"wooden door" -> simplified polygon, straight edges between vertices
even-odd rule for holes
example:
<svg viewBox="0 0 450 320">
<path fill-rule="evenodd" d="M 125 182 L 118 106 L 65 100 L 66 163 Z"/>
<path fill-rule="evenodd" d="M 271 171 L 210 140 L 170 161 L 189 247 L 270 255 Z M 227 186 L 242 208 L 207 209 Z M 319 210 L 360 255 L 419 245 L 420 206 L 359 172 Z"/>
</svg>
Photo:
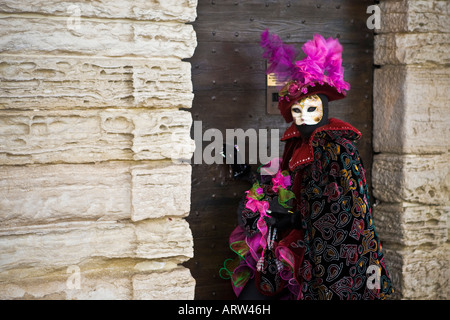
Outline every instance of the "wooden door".
<svg viewBox="0 0 450 320">
<path fill-rule="evenodd" d="M 260 34 L 267 28 L 281 37 L 285 42 L 294 44 L 299 48 L 317 32 L 326 37 L 338 37 L 343 47 L 343 65 L 345 69 L 345 80 L 351 84 L 351 89 L 345 99 L 330 103 L 330 117 L 336 117 L 353 125 L 364 134 L 358 145 L 368 176 L 369 185 L 372 159 L 372 114 L 373 32 L 366 27 L 367 9 L 374 2 L 357 0 L 301 0 L 297 1 L 253 0 L 198 0 L 198 17 L 193 25 L 198 37 L 198 46 L 193 57 L 189 60 L 192 64 L 192 75 L 195 96 L 192 111 L 194 121 L 201 121 L 202 132 L 212 128 L 220 130 L 225 138 L 225 129 L 243 128 L 265 129 L 278 128 L 281 135 L 288 126 L 280 115 L 268 114 L 266 110 L 266 64 L 259 46 Z M 194 258 L 186 263 L 196 281 L 196 299 L 234 299 L 229 281 L 221 279 L 218 272 L 224 260 L 233 256 L 228 247 L 228 237 L 237 224 L 236 211 L 239 199 L 250 186 L 247 182 L 232 180 L 227 165 L 193 164 L 191 210 L 188 220 L 194 236 Z M 280 143 L 280 155 L 284 144 Z M 203 148 L 210 143 L 204 141 Z M 258 165 L 252 165 L 255 171 Z"/>
</svg>

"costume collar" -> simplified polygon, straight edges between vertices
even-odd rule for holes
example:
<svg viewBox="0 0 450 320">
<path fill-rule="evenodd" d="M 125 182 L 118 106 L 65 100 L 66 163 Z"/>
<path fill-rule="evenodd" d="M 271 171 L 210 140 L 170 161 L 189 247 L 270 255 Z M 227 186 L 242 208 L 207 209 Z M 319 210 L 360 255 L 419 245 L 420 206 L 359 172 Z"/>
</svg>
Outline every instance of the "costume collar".
<svg viewBox="0 0 450 320">
<path fill-rule="evenodd" d="M 300 165 L 304 165 L 309 163 L 313 161 L 314 157 L 312 143 L 314 136 L 321 132 L 339 131 L 343 134 L 349 131 L 355 135 L 351 140 L 357 140 L 362 136 L 361 132 L 351 125 L 341 120 L 334 118 L 330 118 L 329 123 L 323 126 L 316 129 L 311 135 L 308 141 L 303 141 L 299 147 L 295 149 L 289 162 L 289 167 L 291 171 L 292 171 Z M 280 140 L 285 141 L 294 138 L 301 138 L 301 135 L 296 126 L 294 122 L 285 132 Z"/>
</svg>

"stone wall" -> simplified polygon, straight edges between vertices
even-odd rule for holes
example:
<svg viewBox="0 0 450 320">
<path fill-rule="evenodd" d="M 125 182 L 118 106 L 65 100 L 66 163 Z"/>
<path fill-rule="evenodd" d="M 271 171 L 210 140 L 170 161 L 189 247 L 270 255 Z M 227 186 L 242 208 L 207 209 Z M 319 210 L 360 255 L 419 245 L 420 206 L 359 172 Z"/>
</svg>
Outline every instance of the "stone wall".
<svg viewBox="0 0 450 320">
<path fill-rule="evenodd" d="M 191 113 L 179 109 L 191 107 L 193 99 L 190 64 L 182 60 L 192 56 L 197 44 L 193 26 L 186 23 L 195 21 L 197 0 L 46 1 L 42 0 L 17 1 L 3 0 L 0 7 L 0 299 L 194 299 L 195 281 L 188 270 L 179 264 L 193 257 L 193 238 L 185 218 L 190 212 L 191 166 L 175 160 L 191 157 L 194 145 L 190 137 Z"/>
<path fill-rule="evenodd" d="M 450 157 L 449 153 L 450 121 L 449 103 L 450 99 L 450 19 L 449 14 L 450 2 L 445 0 L 380 0 L 381 18 L 381 29 L 375 37 L 375 64 L 381 66 L 374 74 L 374 149 L 373 180 L 374 196 L 380 201 L 375 208 L 374 218 L 383 243 L 391 272 L 394 278 L 398 299 L 450 299 L 450 245 L 448 235 L 450 219 Z"/>
</svg>

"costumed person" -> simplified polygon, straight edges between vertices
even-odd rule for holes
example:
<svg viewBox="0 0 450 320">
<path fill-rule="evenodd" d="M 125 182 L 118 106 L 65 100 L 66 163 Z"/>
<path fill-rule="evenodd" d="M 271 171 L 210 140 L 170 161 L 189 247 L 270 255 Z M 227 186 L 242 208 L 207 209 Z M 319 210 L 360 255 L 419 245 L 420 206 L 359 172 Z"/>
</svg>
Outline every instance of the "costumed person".
<svg viewBox="0 0 450 320">
<path fill-rule="evenodd" d="M 261 36 L 261 46 L 269 65 L 267 73 L 275 73 L 278 83 L 284 84 L 279 93 L 279 109 L 286 122 L 293 122 L 280 139 L 286 143 L 283 157 L 259 168 L 252 187 L 247 191 L 238 208 L 238 225 L 231 235 L 229 241 L 231 250 L 236 253 L 235 259 L 227 259 L 219 273 L 223 279 L 230 279 L 235 293 L 241 299 L 298 299 L 321 300 L 342 299 L 349 300 L 384 299 L 394 291 L 379 238 L 375 230 L 363 164 L 355 144 L 362 134 L 351 125 L 338 119 L 328 117 L 328 102 L 344 98 L 350 86 L 344 79 L 344 69 L 342 65 L 342 47 L 337 39 L 324 39 L 319 33 L 301 47 L 306 55 L 304 59 L 295 62 L 297 54 L 295 47 L 284 44 L 277 35 L 271 35 L 267 29 Z"/>
</svg>

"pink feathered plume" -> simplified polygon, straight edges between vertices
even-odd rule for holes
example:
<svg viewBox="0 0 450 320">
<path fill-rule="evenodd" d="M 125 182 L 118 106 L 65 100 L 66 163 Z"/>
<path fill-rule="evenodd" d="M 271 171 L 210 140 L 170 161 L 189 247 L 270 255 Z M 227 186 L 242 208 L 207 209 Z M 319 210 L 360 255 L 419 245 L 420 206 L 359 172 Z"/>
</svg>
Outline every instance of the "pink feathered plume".
<svg viewBox="0 0 450 320">
<path fill-rule="evenodd" d="M 329 38 L 325 40 L 320 34 L 315 34 L 312 40 L 307 41 L 302 48 L 306 55 L 305 59 L 296 62 L 296 66 L 299 68 L 299 72 L 303 73 L 305 80 L 303 83 L 314 82 L 324 82 L 336 88 L 339 92 L 350 89 L 350 85 L 343 80 L 344 69 L 342 66 L 342 47 L 337 39 Z"/>
<path fill-rule="evenodd" d="M 322 83 L 324 82 L 336 88 L 339 92 L 350 89 L 350 85 L 343 80 L 344 69 L 342 66 L 342 47 L 337 39 L 329 38 L 325 40 L 321 35 L 315 34 L 312 40 L 307 41 L 303 46 L 302 49 L 306 55 L 305 59 L 295 62 L 294 60 L 298 52 L 293 45 L 285 45 L 277 35 L 270 35 L 267 29 L 261 34 L 261 46 L 264 50 L 263 57 L 268 60 L 269 65 L 267 73 L 275 73 L 278 82 L 297 81 L 300 86 L 316 82 Z"/>
<path fill-rule="evenodd" d="M 274 73 L 276 76 L 278 82 L 284 82 L 290 80 L 295 74 L 297 69 L 294 63 L 294 60 L 298 52 L 296 48 L 291 45 L 287 45 L 283 44 L 282 40 L 275 34 L 273 35 L 269 34 L 268 28 L 261 35 L 261 39 L 260 46 L 264 49 L 263 58 L 267 59 L 269 66 L 268 64 L 267 74 Z"/>
</svg>

